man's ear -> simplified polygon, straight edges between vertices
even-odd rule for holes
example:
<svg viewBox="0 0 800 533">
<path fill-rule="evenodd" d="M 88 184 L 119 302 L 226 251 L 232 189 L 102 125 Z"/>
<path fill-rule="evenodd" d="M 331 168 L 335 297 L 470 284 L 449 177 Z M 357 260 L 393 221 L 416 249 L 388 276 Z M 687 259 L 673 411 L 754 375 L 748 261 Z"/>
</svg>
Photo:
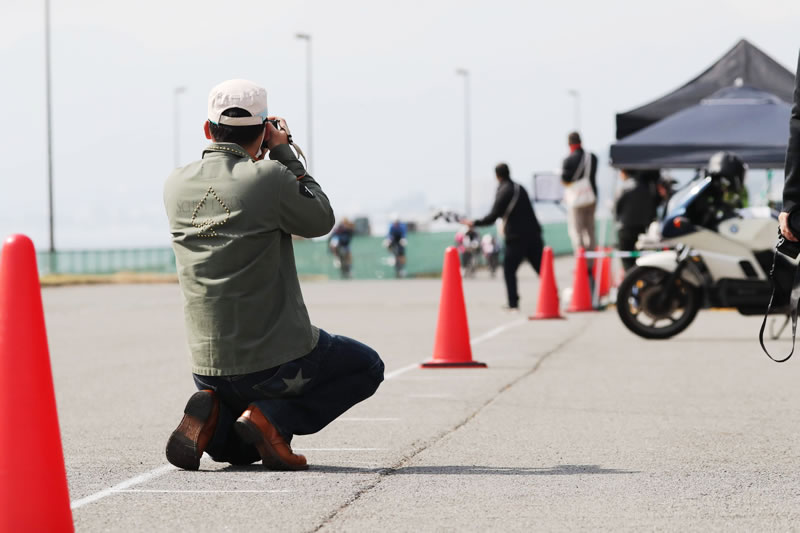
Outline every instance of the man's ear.
<svg viewBox="0 0 800 533">
<path fill-rule="evenodd" d="M 214 140 L 211 134 L 210 127 L 210 122 L 207 120 L 204 124 L 204 131 L 206 138 L 213 141 Z"/>
</svg>

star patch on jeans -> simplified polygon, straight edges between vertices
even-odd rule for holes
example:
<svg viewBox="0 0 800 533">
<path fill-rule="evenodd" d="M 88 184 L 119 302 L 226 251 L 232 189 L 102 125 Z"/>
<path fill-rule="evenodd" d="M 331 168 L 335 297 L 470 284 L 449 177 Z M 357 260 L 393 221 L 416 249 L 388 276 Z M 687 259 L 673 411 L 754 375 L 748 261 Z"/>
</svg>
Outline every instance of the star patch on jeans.
<svg viewBox="0 0 800 533">
<path fill-rule="evenodd" d="M 300 393 L 303 388 L 311 379 L 304 379 L 302 375 L 302 369 L 299 369 L 297 374 L 293 379 L 281 378 L 286 385 L 286 389 L 282 393 L 289 395 L 296 395 Z"/>
</svg>

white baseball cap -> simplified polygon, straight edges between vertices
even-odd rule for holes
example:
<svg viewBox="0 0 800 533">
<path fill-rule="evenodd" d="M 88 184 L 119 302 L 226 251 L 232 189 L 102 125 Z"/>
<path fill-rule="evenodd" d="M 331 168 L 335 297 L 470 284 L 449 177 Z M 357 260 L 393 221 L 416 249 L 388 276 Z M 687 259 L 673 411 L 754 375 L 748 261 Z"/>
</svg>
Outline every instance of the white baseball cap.
<svg viewBox="0 0 800 533">
<path fill-rule="evenodd" d="M 267 94 L 265 89 L 248 80 L 240 79 L 234 79 L 223 82 L 212 89 L 209 95 L 208 104 L 208 120 L 213 123 L 234 126 L 262 125 L 268 116 L 267 107 Z M 232 108 L 240 108 L 249 112 L 251 116 L 247 117 L 231 117 L 223 115 L 223 112 Z"/>
</svg>

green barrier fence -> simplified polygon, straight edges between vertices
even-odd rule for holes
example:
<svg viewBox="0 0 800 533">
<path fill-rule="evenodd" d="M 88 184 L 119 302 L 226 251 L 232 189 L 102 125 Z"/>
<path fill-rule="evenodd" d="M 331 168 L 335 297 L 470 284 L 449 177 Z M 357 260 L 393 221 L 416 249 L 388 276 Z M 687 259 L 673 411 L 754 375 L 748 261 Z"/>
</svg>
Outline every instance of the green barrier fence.
<svg viewBox="0 0 800 533">
<path fill-rule="evenodd" d="M 164 273 L 176 273 L 174 254 L 170 248 L 140 248 L 131 249 L 58 251 L 53 254 L 43 251 L 37 253 L 40 274 L 79 274 L 100 275 L 121 272 Z M 454 244 L 454 232 L 439 232 L 435 233 L 413 233 L 408 236 L 406 271 L 409 277 L 440 275 L 444 249 Z M 353 238 L 351 249 L 353 259 L 352 274 L 353 279 L 379 279 L 395 277 L 391 254 L 382 244 L 382 237 L 367 236 Z M 327 241 L 294 240 L 294 248 L 298 273 L 303 276 L 316 276 L 334 279 L 341 277 L 339 271 L 334 264 L 333 256 L 328 250 Z M 543 224 L 543 236 L 546 244 L 552 247 L 556 255 L 572 253 L 565 223 Z M 605 225 L 607 233 L 606 243 L 613 243 L 613 225 Z M 481 228 L 481 234 L 494 233 L 494 228 Z M 605 226 L 598 221 L 598 232 Z"/>
</svg>

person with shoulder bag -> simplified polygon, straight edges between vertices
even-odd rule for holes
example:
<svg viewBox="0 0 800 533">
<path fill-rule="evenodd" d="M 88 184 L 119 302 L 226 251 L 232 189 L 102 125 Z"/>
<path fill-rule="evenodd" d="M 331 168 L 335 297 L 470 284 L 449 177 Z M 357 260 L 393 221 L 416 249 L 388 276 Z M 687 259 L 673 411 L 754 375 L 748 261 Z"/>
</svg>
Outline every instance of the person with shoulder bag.
<svg viewBox="0 0 800 533">
<path fill-rule="evenodd" d="M 544 244 L 541 234 L 541 229 L 526 190 L 518 183 L 511 180 L 509 166 L 501 162 L 495 169 L 498 186 L 494 203 L 490 213 L 484 217 L 476 220 L 466 220 L 462 222 L 471 227 L 492 225 L 500 217 L 503 222 L 503 230 L 505 241 L 505 250 L 503 262 L 504 275 L 507 291 L 508 305 L 505 309 L 512 311 L 519 311 L 519 298 L 516 273 L 523 261 L 527 259 L 538 275 Z"/>
<path fill-rule="evenodd" d="M 571 153 L 564 159 L 561 178 L 564 186 L 564 203 L 567 208 L 568 230 L 574 252 L 581 248 L 592 251 L 596 246 L 595 231 L 595 211 L 597 196 L 596 178 L 597 166 L 597 156 L 583 149 L 581 138 L 578 132 L 573 132 L 568 135 L 568 142 Z"/>
</svg>

